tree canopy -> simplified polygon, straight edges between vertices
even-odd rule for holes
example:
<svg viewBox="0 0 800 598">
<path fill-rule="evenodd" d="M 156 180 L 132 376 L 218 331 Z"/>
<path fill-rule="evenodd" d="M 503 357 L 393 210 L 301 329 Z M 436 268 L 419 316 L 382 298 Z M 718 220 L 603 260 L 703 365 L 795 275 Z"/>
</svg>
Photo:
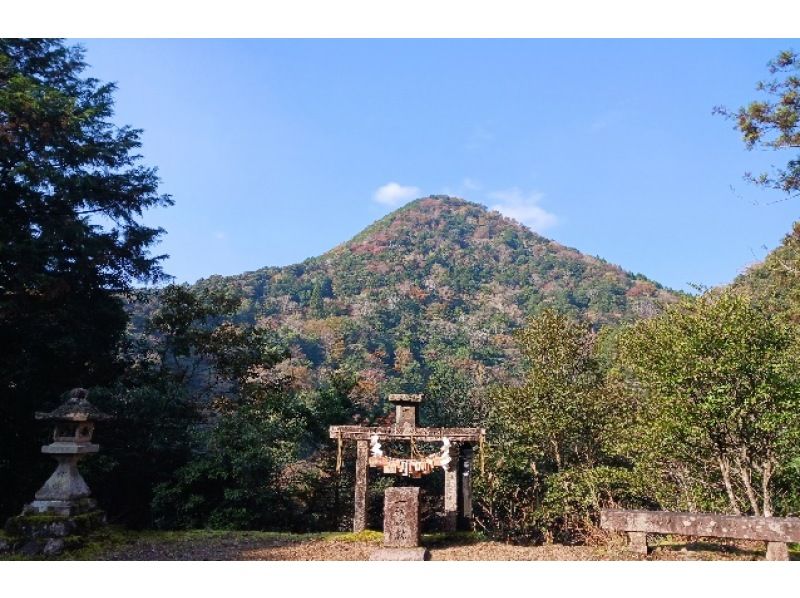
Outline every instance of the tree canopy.
<svg viewBox="0 0 800 598">
<path fill-rule="evenodd" d="M 615 451 L 614 441 L 626 413 L 619 395 L 605 381 L 596 334 L 588 324 L 551 309 L 545 309 L 514 335 L 528 367 L 520 384 L 498 387 L 493 390 L 487 430 L 490 443 L 489 474 L 486 479 L 478 481 L 479 510 L 485 529 L 506 537 L 556 537 L 565 541 L 578 539 L 600 507 L 607 506 L 623 496 L 628 497 L 627 470 Z"/>
<path fill-rule="evenodd" d="M 724 491 L 730 512 L 773 515 L 773 481 L 776 472 L 789 465 L 800 445 L 800 388 L 798 384 L 797 331 L 758 310 L 748 298 L 731 290 L 685 299 L 659 316 L 636 324 L 621 339 L 620 366 L 628 371 L 640 400 L 642 425 L 639 430 L 640 462 L 658 462 L 670 477 L 684 469 L 687 479 L 701 487 L 684 487 L 681 491 L 705 494 L 715 486 Z"/>
<path fill-rule="evenodd" d="M 149 253 L 162 231 L 142 224 L 138 219 L 146 209 L 171 204 L 171 197 L 159 193 L 157 171 L 140 163 L 141 130 L 113 123 L 113 85 L 84 75 L 83 49 L 55 39 L 4 39 L 0 41 L 0 213 L 0 347 L 0 386 L 4 394 L 0 408 L 0 484 L 4 488 L 3 497 L 18 495 L 13 490 L 32 489 L 25 464 L 37 458 L 37 434 L 31 429 L 34 410 L 73 386 L 88 386 L 109 381 L 116 373 L 116 347 L 128 321 L 118 294 L 128 291 L 136 281 L 147 282 L 164 278 L 159 257 Z M 0 500 L 0 514 L 19 507 Z"/>
<path fill-rule="evenodd" d="M 768 64 L 769 71 L 775 78 L 757 83 L 756 90 L 763 93 L 765 97 L 754 101 L 734 112 L 722 107 L 714 108 L 716 112 L 734 120 L 748 149 L 759 148 L 774 150 L 797 150 L 800 146 L 800 55 L 790 50 L 784 50 Z M 800 153 L 789 159 L 785 168 L 776 167 L 772 173 L 767 172 L 756 175 L 746 173 L 745 178 L 757 184 L 778 190 L 793 198 L 800 194 Z"/>
</svg>

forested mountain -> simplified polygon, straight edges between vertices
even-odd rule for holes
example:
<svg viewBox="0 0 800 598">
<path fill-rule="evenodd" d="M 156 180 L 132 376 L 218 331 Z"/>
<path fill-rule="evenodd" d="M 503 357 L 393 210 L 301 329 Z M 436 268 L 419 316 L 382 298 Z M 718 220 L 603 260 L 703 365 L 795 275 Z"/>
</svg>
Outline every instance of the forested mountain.
<svg viewBox="0 0 800 598">
<path fill-rule="evenodd" d="M 423 390 L 434 369 L 441 375 L 486 382 L 512 377 L 519 361 L 511 332 L 547 305 L 583 316 L 598 326 L 636 319 L 654 313 L 673 293 L 648 279 L 549 240 L 483 206 L 447 196 L 421 198 L 384 217 L 347 242 L 318 257 L 288 267 L 269 267 L 235 276 L 214 276 L 197 282 L 197 289 L 224 290 L 242 297 L 239 318 L 274 332 L 276 344 L 292 347 L 292 378 L 310 382 L 337 369 L 357 376 L 354 398 L 365 406 L 375 406 L 388 391 Z"/>
</svg>

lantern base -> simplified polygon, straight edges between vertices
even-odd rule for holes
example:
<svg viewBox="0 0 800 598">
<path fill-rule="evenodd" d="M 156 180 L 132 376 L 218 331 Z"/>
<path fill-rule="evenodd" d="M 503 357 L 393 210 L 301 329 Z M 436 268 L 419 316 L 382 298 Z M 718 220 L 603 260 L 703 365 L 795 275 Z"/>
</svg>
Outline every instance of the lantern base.
<svg viewBox="0 0 800 598">
<path fill-rule="evenodd" d="M 31 505 L 27 505 L 24 514 L 7 519 L 5 527 L 9 547 L 12 551 L 29 556 L 55 556 L 65 550 L 79 548 L 84 542 L 86 536 L 106 523 L 104 511 L 94 510 L 71 516 L 64 516 L 50 512 L 44 513 L 28 511 Z"/>
<path fill-rule="evenodd" d="M 28 515 L 40 514 L 43 515 L 55 515 L 65 517 L 72 517 L 93 511 L 97 509 L 97 504 L 95 500 L 87 497 L 69 500 L 35 500 L 24 507 L 23 514 Z"/>
</svg>

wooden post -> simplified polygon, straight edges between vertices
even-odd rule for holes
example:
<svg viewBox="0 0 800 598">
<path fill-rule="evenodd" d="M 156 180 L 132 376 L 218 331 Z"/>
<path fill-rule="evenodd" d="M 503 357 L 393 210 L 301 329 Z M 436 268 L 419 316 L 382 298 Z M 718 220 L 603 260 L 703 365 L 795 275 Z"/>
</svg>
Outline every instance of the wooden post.
<svg viewBox="0 0 800 598">
<path fill-rule="evenodd" d="M 368 465 L 369 451 L 369 443 L 365 440 L 359 440 L 357 443 L 357 453 L 355 479 L 355 494 L 354 507 L 353 530 L 356 533 L 366 530 L 367 516 L 368 477 L 369 469 Z"/>
<path fill-rule="evenodd" d="M 473 450 L 471 446 L 467 445 L 461 449 L 461 509 L 463 528 L 468 530 L 472 530 L 472 477 L 473 455 Z"/>
<path fill-rule="evenodd" d="M 451 446 L 450 451 L 451 460 L 444 472 L 445 479 L 444 496 L 444 506 L 445 516 L 444 527 L 445 531 L 456 531 L 458 522 L 458 503 L 459 495 L 458 488 L 459 484 L 458 481 L 460 452 L 457 446 Z"/>
<path fill-rule="evenodd" d="M 782 542 L 767 542 L 766 560 L 779 561 L 788 561 L 789 557 L 787 544 Z"/>
<path fill-rule="evenodd" d="M 648 552 L 647 541 L 647 534 L 644 532 L 628 532 L 628 537 L 629 541 L 628 548 L 633 552 L 640 555 L 647 556 Z"/>
</svg>

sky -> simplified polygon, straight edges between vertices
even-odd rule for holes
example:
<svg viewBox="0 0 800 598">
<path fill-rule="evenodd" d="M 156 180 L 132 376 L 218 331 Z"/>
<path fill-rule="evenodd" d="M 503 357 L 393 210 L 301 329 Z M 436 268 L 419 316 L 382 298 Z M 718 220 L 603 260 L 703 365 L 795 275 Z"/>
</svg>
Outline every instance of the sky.
<svg viewBox="0 0 800 598">
<path fill-rule="evenodd" d="M 496 209 L 556 241 L 677 289 L 725 284 L 777 245 L 800 213 L 800 203 L 744 182 L 742 173 L 785 164 L 790 155 L 762 150 L 747 151 L 731 122 L 711 113 L 715 105 L 735 108 L 757 98 L 755 82 L 770 77 L 765 64 L 784 48 L 800 49 L 799 40 L 147 40 L 76 39 L 85 49 L 90 75 L 117 83 L 115 121 L 142 129 L 144 163 L 158 167 L 162 191 L 173 195 L 175 206 L 148 211 L 143 221 L 168 231 L 153 252 L 170 254 L 164 269 L 179 282 L 295 263 L 329 250 L 409 200 L 432 194 L 451 194 Z"/>
</svg>

